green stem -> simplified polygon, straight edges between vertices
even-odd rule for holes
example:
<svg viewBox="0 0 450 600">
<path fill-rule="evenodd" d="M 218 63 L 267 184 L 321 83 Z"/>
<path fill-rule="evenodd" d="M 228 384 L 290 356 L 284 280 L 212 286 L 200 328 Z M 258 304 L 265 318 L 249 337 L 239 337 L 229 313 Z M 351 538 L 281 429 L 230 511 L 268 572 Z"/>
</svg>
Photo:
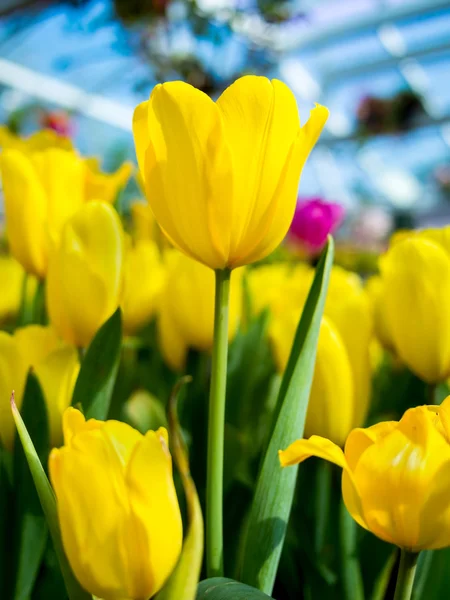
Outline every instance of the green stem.
<svg viewBox="0 0 450 600">
<path fill-rule="evenodd" d="M 333 467 L 329 462 L 321 461 L 317 465 L 316 478 L 315 501 L 316 526 L 315 533 L 315 553 L 317 557 L 321 557 L 325 543 L 326 535 L 329 519 L 331 503 L 332 479 Z"/>
<path fill-rule="evenodd" d="M 21 289 L 21 300 L 17 324 L 19 327 L 24 326 L 30 323 L 32 319 L 31 320 L 30 310 L 28 305 L 27 296 L 27 292 L 29 277 L 25 271 L 23 278 Z"/>
<path fill-rule="evenodd" d="M 206 508 L 206 549 L 207 571 L 208 577 L 219 577 L 223 575 L 223 465 L 225 408 L 228 342 L 228 319 L 231 270 L 225 269 L 216 271 L 214 330 L 214 337 L 212 357 L 212 369 L 210 389 L 208 432 L 207 471 Z"/>
<path fill-rule="evenodd" d="M 437 386 L 434 384 L 429 384 L 427 388 L 428 402 L 428 404 L 432 405 L 436 404 L 436 392 Z"/>
<path fill-rule="evenodd" d="M 37 284 L 35 295 L 33 302 L 33 320 L 32 322 L 36 324 L 45 325 L 47 320 L 46 314 L 46 310 L 45 285 L 45 280 L 39 280 Z"/>
<path fill-rule="evenodd" d="M 400 559 L 400 563 L 397 578 L 394 600 L 410 600 L 411 598 L 418 557 L 420 554 L 406 551 L 407 550 L 402 549 Z"/>
<path fill-rule="evenodd" d="M 339 527 L 340 547 L 343 596 L 344 600 L 364 600 L 364 588 L 358 555 L 357 540 L 357 525 L 348 512 L 342 499 L 339 508 Z"/>
</svg>

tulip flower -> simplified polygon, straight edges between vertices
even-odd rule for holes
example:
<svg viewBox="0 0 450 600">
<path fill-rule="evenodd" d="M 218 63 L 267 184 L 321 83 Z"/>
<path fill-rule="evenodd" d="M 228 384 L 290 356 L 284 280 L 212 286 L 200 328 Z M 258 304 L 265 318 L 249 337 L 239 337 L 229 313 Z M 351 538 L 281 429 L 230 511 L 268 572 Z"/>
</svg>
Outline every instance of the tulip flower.
<svg viewBox="0 0 450 600">
<path fill-rule="evenodd" d="M 40 152 L 26 153 L 16 149 L 6 149 L 1 156 L 1 166 L 8 242 L 13 255 L 22 265 L 27 272 L 43 278 L 47 270 L 50 244 L 57 244 L 62 226 L 84 203 L 84 166 L 82 161 L 74 152 L 57 148 L 50 148 Z"/>
<path fill-rule="evenodd" d="M 318 434 L 328 437 L 339 445 L 343 444 L 352 427 L 362 425 L 366 416 L 370 400 L 371 373 L 370 344 L 372 333 L 372 318 L 369 300 L 358 276 L 339 267 L 334 267 L 331 273 L 328 294 L 319 336 L 315 369 L 305 426 L 306 435 Z M 249 285 L 252 301 L 261 309 L 265 306 L 270 309 L 269 334 L 277 369 L 281 372 L 286 368 L 298 322 L 312 281 L 313 269 L 303 266 L 291 268 L 285 265 L 271 265 L 252 271 L 249 276 Z M 257 272 L 262 271 L 262 278 Z"/>
<path fill-rule="evenodd" d="M 295 97 L 286 85 L 277 80 L 270 81 L 264 77 L 246 76 L 237 80 L 215 102 L 202 92 L 183 82 L 169 82 L 155 87 L 149 100 L 136 107 L 133 123 L 133 131 L 138 161 L 148 200 L 157 221 L 172 244 L 189 256 L 213 269 L 233 268 L 260 260 L 272 252 L 286 235 L 294 213 L 301 170 L 327 119 L 328 109 L 318 105 L 312 111 L 309 121 L 301 128 Z"/>
<path fill-rule="evenodd" d="M 328 203 L 319 198 L 312 198 L 311 200 L 298 201 L 288 235 L 289 240 L 301 244 L 310 254 L 317 254 L 322 250 L 326 243 L 328 235 L 333 233 L 340 225 L 344 216 L 344 210 L 341 205 L 334 203 Z"/>
<path fill-rule="evenodd" d="M 58 513 L 64 549 L 75 576 L 87 591 L 104 600 L 146 600 L 158 592 L 176 564 L 182 545 L 182 522 L 172 475 L 172 463 L 166 430 L 150 431 L 144 436 L 127 424 L 116 421 L 85 420 L 82 413 L 71 407 L 64 414 L 64 446 L 51 452 L 49 463 L 50 478 L 56 495 Z"/>
<path fill-rule="evenodd" d="M 125 162 L 113 173 L 108 173 L 102 172 L 98 160 L 93 158 L 85 160 L 86 170 L 86 184 L 85 193 L 87 201 L 94 200 L 101 200 L 113 204 L 121 191 L 127 183 L 133 170 L 133 165 L 129 162 Z"/>
<path fill-rule="evenodd" d="M 383 279 L 378 275 L 373 276 L 367 281 L 366 288 L 372 307 L 375 333 L 377 338 L 382 346 L 388 350 L 395 351 L 394 344 L 391 338 L 390 329 L 386 312 L 386 304 L 384 301 L 384 286 Z"/>
<path fill-rule="evenodd" d="M 102 324 L 112 315 L 119 305 L 122 291 L 124 245 L 124 236 L 120 219 L 112 206 L 103 202 L 91 202 L 84 205 L 64 226 L 59 245 L 55 247 L 50 258 L 46 291 L 48 313 L 51 322 L 61 337 L 70 343 L 80 347 L 86 347 Z"/>
<path fill-rule="evenodd" d="M 21 297 L 25 274 L 23 269 L 20 264 L 15 259 L 10 256 L 1 255 L 0 258 L 0 280 L 2 283 L 2 292 L 0 295 L 0 323 L 3 323 L 9 319 L 16 316 L 20 309 Z"/>
<path fill-rule="evenodd" d="M 161 295 L 158 323 L 159 336 L 162 353 L 167 363 L 175 370 L 180 370 L 184 367 L 188 348 L 192 348 L 201 351 L 209 351 L 213 345 L 214 315 L 214 275 L 210 270 L 175 250 L 168 252 L 166 256 L 167 272 L 167 280 Z M 231 288 L 230 308 L 230 316 L 228 330 L 228 336 L 231 340 L 236 332 L 241 317 L 242 291 L 239 270 Z"/>
<path fill-rule="evenodd" d="M 64 411 L 70 404 L 75 383 L 79 368 L 78 355 L 75 348 L 61 342 L 52 328 L 33 325 L 18 329 L 11 335 L 5 332 L 0 332 L 0 409 L 0 437 L 2 445 L 8 449 L 12 449 L 15 428 L 11 414 L 9 398 L 14 389 L 16 402 L 19 409 L 22 402 L 24 389 L 29 368 L 33 368 L 41 386 L 46 403 L 49 422 L 51 445 L 60 444 L 62 428 L 62 415 Z"/>
<path fill-rule="evenodd" d="M 121 305 L 122 309 L 124 332 L 128 335 L 132 335 L 148 322 L 155 315 L 163 286 L 165 281 L 165 270 L 156 243 L 149 240 L 139 240 L 134 245 L 130 243 L 125 255 L 123 292 Z"/>
<path fill-rule="evenodd" d="M 280 451 L 281 466 L 297 465 L 312 455 L 322 458 L 338 465 L 343 469 L 342 482 L 343 499 L 348 511 L 356 522 L 383 540 L 396 545 L 410 552 L 418 552 L 424 549 L 435 549 L 450 546 L 450 443 L 450 397 L 440 406 L 422 406 L 407 410 L 399 422 L 383 422 L 364 429 L 354 429 L 348 436 L 344 451 L 327 439 L 317 436 L 296 441 L 284 451 Z"/>
<path fill-rule="evenodd" d="M 38 131 L 27 137 L 22 137 L 14 133 L 6 126 L 0 126 L 0 150 L 13 149 L 17 149 L 23 152 L 36 151 L 51 148 L 59 148 L 69 150 L 73 148 L 70 138 L 62 136 L 50 129 L 43 129 Z"/>
<path fill-rule="evenodd" d="M 447 304 L 450 293 L 450 226 L 443 229 L 426 230 L 397 237 L 380 261 L 380 267 L 383 286 L 382 300 L 386 319 L 386 329 L 398 356 L 402 362 L 427 383 L 435 384 L 446 379 L 450 373 L 450 311 Z"/>
<path fill-rule="evenodd" d="M 153 214 L 149 205 L 138 201 L 136 201 L 131 204 L 130 208 L 132 221 L 132 231 L 134 239 L 139 240 L 155 240 L 155 235 L 156 223 Z"/>
</svg>

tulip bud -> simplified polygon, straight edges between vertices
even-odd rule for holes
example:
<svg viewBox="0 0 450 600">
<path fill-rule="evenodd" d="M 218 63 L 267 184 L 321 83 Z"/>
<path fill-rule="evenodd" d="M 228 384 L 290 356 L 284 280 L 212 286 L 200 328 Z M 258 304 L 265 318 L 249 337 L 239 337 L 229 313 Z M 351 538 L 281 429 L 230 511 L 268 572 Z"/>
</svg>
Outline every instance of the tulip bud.
<svg viewBox="0 0 450 600">
<path fill-rule="evenodd" d="M 52 328 L 33 325 L 15 330 L 13 336 L 4 332 L 0 332 L 0 385 L 0 436 L 3 446 L 8 449 L 12 449 L 15 428 L 11 414 L 9 399 L 11 392 L 15 390 L 16 403 L 19 408 L 22 402 L 24 389 L 29 368 L 33 368 L 41 386 L 46 403 L 50 432 L 50 441 L 53 446 L 59 444 L 61 440 L 62 424 L 62 415 L 65 409 L 70 405 L 73 391 L 79 368 L 78 355 L 76 349 L 61 342 Z"/>
<path fill-rule="evenodd" d="M 450 311 L 447 306 L 450 295 L 450 226 L 440 230 L 428 230 L 416 233 L 410 233 L 397 239 L 380 261 L 380 267 L 383 286 L 382 300 L 386 317 L 386 329 L 400 360 L 427 383 L 434 384 L 446 379 L 450 373 Z"/>
<path fill-rule="evenodd" d="M 418 552 L 425 549 L 436 549 L 450 546 L 450 513 L 449 509 L 450 481 L 448 475 L 450 471 L 450 397 L 440 406 L 424 406 L 408 409 L 399 422 L 383 422 L 364 429 L 354 429 L 347 438 L 345 452 L 327 439 L 318 436 L 296 441 L 284 451 L 279 451 L 282 467 L 297 464 L 312 456 L 317 456 L 343 467 L 342 484 L 343 498 L 347 509 L 356 522 L 383 540 L 411 552 Z"/>
<path fill-rule="evenodd" d="M 130 208 L 131 212 L 133 237 L 137 240 L 155 240 L 155 235 L 156 224 L 150 206 L 141 202 L 136 201 L 131 204 Z"/>
<path fill-rule="evenodd" d="M 124 271 L 124 278 L 122 304 L 123 324 L 124 332 L 128 335 L 132 335 L 148 322 L 156 312 L 165 279 L 165 272 L 159 252 L 155 243 L 149 240 L 141 240 L 132 245 L 130 240 L 125 256 Z"/>
<path fill-rule="evenodd" d="M 51 322 L 61 337 L 70 343 L 80 347 L 87 346 L 101 325 L 112 315 L 119 305 L 122 288 L 124 241 L 122 225 L 116 212 L 112 206 L 103 202 L 91 202 L 86 204 L 68 221 L 63 229 L 59 245 L 53 250 L 50 260 L 46 290 L 48 314 Z"/>
<path fill-rule="evenodd" d="M 7 235 L 11 253 L 22 265 L 26 271 L 41 278 L 45 276 L 48 264 L 49 246 L 58 242 L 61 229 L 64 224 L 84 203 L 84 166 L 82 160 L 72 151 L 55 148 L 48 148 L 40 152 L 26 153 L 16 149 L 7 149 L 2 153 L 1 162 L 2 179 L 4 192 Z"/>
<path fill-rule="evenodd" d="M 0 323 L 4 323 L 18 314 L 20 308 L 22 289 L 24 281 L 25 273 L 21 265 L 12 256 L 0 256 L 0 280 L 2 283 L 2 292 L 0 295 Z"/>
<path fill-rule="evenodd" d="M 322 250 L 326 243 L 328 235 L 333 233 L 337 229 L 341 223 L 344 215 L 344 210 L 341 205 L 334 203 L 328 203 L 323 201 L 319 198 L 312 198 L 312 199 L 298 202 L 295 211 L 288 235 L 288 239 L 299 244 L 312 254 L 317 254 Z"/>
<path fill-rule="evenodd" d="M 170 82 L 155 87 L 149 100 L 135 108 L 133 130 L 138 161 L 148 200 L 157 221 L 172 244 L 189 256 L 213 269 L 233 268 L 260 260 L 272 252 L 284 238 L 293 217 L 301 170 L 328 117 L 328 110 L 320 105 L 312 110 L 309 121 L 301 128 L 295 97 L 286 85 L 277 80 L 270 81 L 263 77 L 247 76 L 239 79 L 224 91 L 216 102 L 199 90 L 183 82 Z"/>
<path fill-rule="evenodd" d="M 369 406 L 371 378 L 370 343 L 372 335 L 372 322 L 369 301 L 358 276 L 335 266 L 331 273 L 327 300 L 319 336 L 315 369 L 305 425 L 306 435 L 318 434 L 326 436 L 342 446 L 351 428 L 363 424 Z M 262 303 L 266 297 L 266 305 L 270 310 L 269 333 L 277 369 L 281 372 L 286 368 L 298 322 L 311 284 L 313 270 L 303 266 L 289 269 L 286 265 L 272 265 L 253 270 L 249 276 L 249 286 L 253 303 L 263 308 Z M 263 276 L 257 274 L 259 270 Z"/>
<path fill-rule="evenodd" d="M 163 355 L 168 364 L 175 370 L 183 369 L 188 348 L 190 347 L 200 351 L 211 350 L 213 342 L 215 282 L 213 272 L 173 249 L 167 256 L 167 280 L 161 295 L 160 310 L 158 322 L 159 338 Z M 230 299 L 229 326 L 229 339 L 234 336 L 241 316 L 242 300 L 241 274 L 238 270 L 232 277 Z"/>
<path fill-rule="evenodd" d="M 52 451 L 49 462 L 50 477 L 56 495 L 59 520 L 65 552 L 75 575 L 83 587 L 90 593 L 105 600 L 146 600 L 159 591 L 175 566 L 182 546 L 182 522 L 172 475 L 172 463 L 166 430 L 150 431 L 144 436 L 126 424 L 116 421 L 98 421 L 91 419 L 86 422 L 82 414 L 74 408 L 68 408 L 64 416 L 64 447 Z"/>
</svg>

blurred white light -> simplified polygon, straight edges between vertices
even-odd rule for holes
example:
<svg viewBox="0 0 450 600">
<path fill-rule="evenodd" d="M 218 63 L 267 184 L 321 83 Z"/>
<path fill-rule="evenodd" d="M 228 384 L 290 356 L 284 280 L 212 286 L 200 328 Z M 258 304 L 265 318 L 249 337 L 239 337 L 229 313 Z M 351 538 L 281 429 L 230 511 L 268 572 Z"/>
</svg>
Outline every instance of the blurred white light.
<svg viewBox="0 0 450 600">
<path fill-rule="evenodd" d="M 298 97 L 306 100 L 317 101 L 321 92 L 320 86 L 298 59 L 294 58 L 288 58 L 280 62 L 280 74 L 284 80 Z"/>
<path fill-rule="evenodd" d="M 67 109 L 72 110 L 127 131 L 131 131 L 133 108 L 121 104 L 96 94 L 91 94 L 75 86 L 62 82 L 55 78 L 44 75 L 10 61 L 0 58 L 0 82 L 33 97 L 57 104 Z"/>
<path fill-rule="evenodd" d="M 420 94 L 425 93 L 430 84 L 429 78 L 424 69 L 416 59 L 407 59 L 400 62 L 399 67 L 402 74 L 413 90 Z"/>
<path fill-rule="evenodd" d="M 380 172 L 373 178 L 373 182 L 376 188 L 397 208 L 404 209 L 412 207 L 420 200 L 422 193 L 422 188 L 417 179 L 411 174 L 405 171 L 401 170 L 386 168 Z"/>
<path fill-rule="evenodd" d="M 331 112 L 326 124 L 327 130 L 335 136 L 338 137 L 344 137 L 351 134 L 353 130 L 353 126 L 352 122 L 344 113 L 340 112 Z"/>
<path fill-rule="evenodd" d="M 26 104 L 29 99 L 29 97 L 21 91 L 16 89 L 8 89 L 3 92 L 1 96 L 1 102 L 3 106 L 7 112 L 12 112 L 18 109 Z"/>
<path fill-rule="evenodd" d="M 204 12 L 209 13 L 226 9 L 230 9 L 235 8 L 236 4 L 236 0 L 197 0 L 196 4 L 199 9 Z"/>
<path fill-rule="evenodd" d="M 406 55 L 407 49 L 406 44 L 404 39 L 398 28 L 393 23 L 387 23 L 378 28 L 378 35 L 381 42 L 388 52 L 394 56 L 399 57 Z"/>
</svg>

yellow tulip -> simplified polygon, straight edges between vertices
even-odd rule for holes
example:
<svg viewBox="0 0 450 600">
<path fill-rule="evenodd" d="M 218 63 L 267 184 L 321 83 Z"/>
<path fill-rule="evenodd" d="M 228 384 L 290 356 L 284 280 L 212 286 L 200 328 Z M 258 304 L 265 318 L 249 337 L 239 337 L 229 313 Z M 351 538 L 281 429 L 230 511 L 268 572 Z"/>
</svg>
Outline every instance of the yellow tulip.
<svg viewBox="0 0 450 600">
<path fill-rule="evenodd" d="M 384 284 L 383 279 L 377 275 L 372 277 L 367 281 L 366 288 L 372 307 L 375 333 L 377 338 L 383 347 L 391 351 L 395 351 L 393 342 L 391 338 L 390 329 L 388 319 L 386 312 L 386 304 L 384 301 Z"/>
<path fill-rule="evenodd" d="M 327 439 L 318 436 L 296 441 L 284 451 L 279 451 L 282 467 L 297 464 L 312 456 L 323 458 L 343 468 L 342 483 L 343 498 L 348 511 L 356 522 L 383 540 L 396 545 L 408 551 L 417 552 L 424 549 L 436 549 L 450 546 L 450 397 L 440 406 L 425 406 L 409 409 L 398 422 L 383 422 L 365 429 L 354 429 L 347 438 L 344 451 Z"/>
<path fill-rule="evenodd" d="M 112 315 L 119 305 L 122 291 L 124 244 L 124 236 L 120 219 L 112 206 L 104 202 L 90 202 L 82 207 L 65 225 L 62 231 L 60 243 L 54 250 L 50 258 L 46 290 L 48 314 L 51 322 L 61 337 L 70 343 L 80 347 L 86 347 L 101 325 Z"/>
<path fill-rule="evenodd" d="M 305 427 L 306 435 L 322 434 L 342 446 L 351 428 L 363 424 L 370 401 L 371 373 L 370 343 L 372 335 L 372 321 L 369 301 L 358 276 L 339 267 L 334 267 L 331 274 L 328 295 L 319 337 L 315 369 Z M 270 265 L 252 271 L 249 276 L 249 285 L 252 301 L 260 310 L 265 307 L 270 308 L 269 335 L 277 368 L 281 373 L 286 368 L 296 329 L 313 276 L 313 270 L 305 266 Z"/>
<path fill-rule="evenodd" d="M 0 278 L 2 289 L 0 296 L 0 323 L 4 322 L 18 314 L 20 308 L 22 289 L 24 282 L 25 273 L 21 265 L 12 256 L 0 255 Z"/>
<path fill-rule="evenodd" d="M 426 382 L 434 384 L 447 378 L 450 373 L 450 311 L 448 307 L 448 300 L 450 296 L 450 226 L 440 230 L 427 230 L 403 236 L 392 245 L 380 261 L 380 267 L 383 285 L 382 300 L 386 317 L 386 329 L 397 354 L 401 361 Z"/>
<path fill-rule="evenodd" d="M 167 280 L 161 295 L 158 329 L 161 348 L 164 358 L 171 367 L 176 370 L 181 370 L 184 366 L 188 347 L 201 351 L 211 350 L 213 342 L 215 282 L 213 272 L 199 263 L 174 250 L 168 252 L 166 259 L 167 263 Z M 238 270 L 233 276 L 231 282 L 229 325 L 229 340 L 233 337 L 237 329 L 241 317 L 242 297 L 241 274 Z"/>
<path fill-rule="evenodd" d="M 124 162 L 114 173 L 108 173 L 102 172 L 98 160 L 93 158 L 85 160 L 86 170 L 86 185 L 85 192 L 87 201 L 96 200 L 101 200 L 113 204 L 116 200 L 120 192 L 126 185 L 132 173 L 133 167 L 130 162 Z"/>
<path fill-rule="evenodd" d="M 130 206 L 132 222 L 132 230 L 134 239 L 139 240 L 155 240 L 155 233 L 156 223 L 153 214 L 149 205 L 135 200 Z"/>
<path fill-rule="evenodd" d="M 295 97 L 286 85 L 277 80 L 270 81 L 263 77 L 247 76 L 239 79 L 214 102 L 206 94 L 183 82 L 170 82 L 155 87 L 149 100 L 135 109 L 133 128 L 137 157 L 148 200 L 157 221 L 172 244 L 189 256 L 213 269 L 233 268 L 259 260 L 271 253 L 285 237 L 294 213 L 301 170 L 327 119 L 328 110 L 320 105 L 312 110 L 309 121 L 301 128 Z"/>
<path fill-rule="evenodd" d="M 25 152 L 32 151 L 43 150 L 49 148 L 62 148 L 70 151 L 73 147 L 70 138 L 58 134 L 54 131 L 50 129 L 39 130 L 28 137 L 22 137 L 13 133 L 7 126 L 0 126 L 0 149 L 5 150 L 11 148 L 17 149 Z"/>
<path fill-rule="evenodd" d="M 50 455 L 49 466 L 51 481 L 56 494 L 58 513 L 64 549 L 76 577 L 87 591 L 104 600 L 146 600 L 158 592 L 176 564 L 182 545 L 182 522 L 172 475 L 172 463 L 166 430 L 150 431 L 144 436 L 126 424 L 116 421 L 85 420 L 79 411 L 70 407 L 64 415 L 64 446 L 60 449 L 54 449 Z"/>
<path fill-rule="evenodd" d="M 47 270 L 49 249 L 50 245 L 58 242 L 61 229 L 66 220 L 74 214 L 84 203 L 84 185 L 85 175 L 83 162 L 74 152 L 57 148 L 50 148 L 39 152 L 27 153 L 14 149 L 6 149 L 1 156 L 1 165 L 8 241 L 12 254 L 22 265 L 26 271 L 41 278 L 45 276 Z"/>
<path fill-rule="evenodd" d="M 147 240 L 139 240 L 134 245 L 130 244 L 126 252 L 124 267 L 124 277 L 122 303 L 123 326 L 125 334 L 132 335 L 155 315 L 159 299 L 165 280 L 165 271 L 158 248 L 154 242 Z"/>
<path fill-rule="evenodd" d="M 39 381 L 45 398 L 49 421 L 51 445 L 60 444 L 62 427 L 61 421 L 64 410 L 70 405 L 74 386 L 79 369 L 78 355 L 76 349 L 61 342 L 52 328 L 33 325 L 17 329 L 12 335 L 0 331 L 0 436 L 3 446 L 8 449 L 12 448 L 15 428 L 11 415 L 9 399 L 11 392 L 15 391 L 16 402 L 19 408 L 21 404 L 28 371 L 32 367 Z"/>
</svg>

